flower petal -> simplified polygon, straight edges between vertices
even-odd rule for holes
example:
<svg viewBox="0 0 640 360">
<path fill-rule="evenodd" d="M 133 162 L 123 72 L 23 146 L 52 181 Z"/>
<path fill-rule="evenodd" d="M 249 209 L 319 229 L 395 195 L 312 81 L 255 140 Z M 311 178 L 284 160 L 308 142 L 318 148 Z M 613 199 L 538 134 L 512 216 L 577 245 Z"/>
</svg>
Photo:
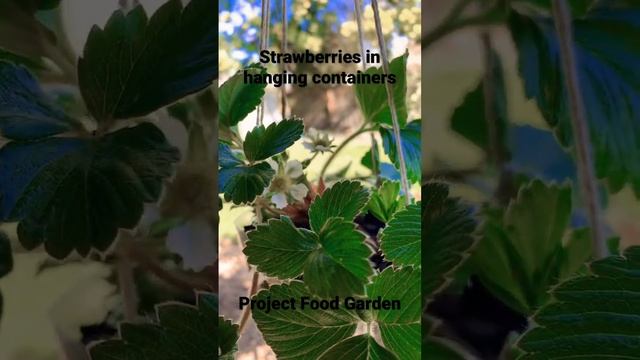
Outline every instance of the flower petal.
<svg viewBox="0 0 640 360">
<path fill-rule="evenodd" d="M 287 199 L 285 194 L 283 193 L 278 193 L 273 196 L 272 195 L 271 201 L 275 204 L 278 209 L 281 209 L 287 206 Z"/>
<path fill-rule="evenodd" d="M 292 197 L 298 201 L 303 201 L 308 192 L 308 187 L 303 184 L 295 184 L 290 188 L 289 193 Z"/>
</svg>

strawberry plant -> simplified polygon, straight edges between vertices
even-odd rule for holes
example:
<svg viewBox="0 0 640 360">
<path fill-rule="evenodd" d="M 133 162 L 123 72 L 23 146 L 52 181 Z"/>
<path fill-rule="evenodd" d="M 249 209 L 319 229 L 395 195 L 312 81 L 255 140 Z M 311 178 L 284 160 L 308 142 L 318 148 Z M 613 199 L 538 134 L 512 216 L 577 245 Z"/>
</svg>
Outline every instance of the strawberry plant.
<svg viewBox="0 0 640 360">
<path fill-rule="evenodd" d="M 640 84 L 634 71 L 640 49 L 636 39 L 640 28 L 640 10 L 635 3 L 626 1 L 457 1 L 443 22 L 422 38 L 423 51 L 434 51 L 437 42 L 467 25 L 501 25 L 510 33 L 525 96 L 536 104 L 549 130 L 515 124 L 507 107 L 516 95 L 507 91 L 504 63 L 494 45 L 493 32 L 481 27 L 484 75 L 451 114 L 450 129 L 483 151 L 485 162 L 480 168 L 450 171 L 426 170 L 427 178 L 436 178 L 423 185 L 423 314 L 423 356 L 430 359 L 486 359 L 637 358 L 640 341 L 638 322 L 638 246 L 618 249 L 619 239 L 605 226 L 601 208 L 607 204 L 601 199 L 626 187 L 637 195 L 638 103 Z M 483 189 L 487 196 L 480 202 L 466 202 L 450 194 L 462 184 Z M 469 11 L 472 3 L 478 3 L 477 12 Z"/>
<path fill-rule="evenodd" d="M 241 69 L 220 86 L 219 192 L 231 206 L 250 205 L 253 209 L 253 222 L 239 238 L 245 238 L 243 252 L 253 272 L 253 284 L 244 301 L 238 331 L 242 335 L 250 316 L 278 359 L 417 359 L 421 358 L 420 301 L 421 266 L 420 227 L 421 203 L 408 188 L 420 182 L 420 141 L 421 121 L 409 119 L 406 101 L 407 86 L 406 73 L 408 53 L 389 61 L 388 67 L 371 67 L 365 71 L 369 74 L 393 73 L 397 80 L 389 89 L 383 85 L 354 85 L 354 92 L 361 111 L 362 125 L 338 144 L 326 133 L 305 127 L 303 120 L 293 115 L 279 119 L 267 126 L 262 125 L 259 114 L 254 127 L 241 134 L 238 124 L 261 106 L 267 87 L 263 84 L 244 83 L 245 73 L 264 74 L 268 69 L 256 63 Z M 362 158 L 362 162 L 371 173 L 358 179 L 345 178 L 345 170 L 332 175 L 330 165 L 357 135 L 375 134 L 388 160 L 384 160 L 375 147 Z M 292 147 L 300 139 L 308 152 L 307 158 L 293 160 Z M 309 172 L 325 152 L 331 153 L 320 166 L 320 176 Z"/>
<path fill-rule="evenodd" d="M 420 359 L 420 201 L 406 201 L 412 196 L 401 191 L 399 182 L 387 179 L 377 187 L 375 173 L 368 181 L 344 180 L 327 182 L 324 177 L 312 181 L 304 170 L 315 158 L 314 153 L 332 149 L 328 136 L 310 133 L 306 141 L 311 152 L 310 158 L 300 162 L 289 158 L 287 149 L 305 133 L 302 119 L 291 117 L 267 126 L 257 125 L 242 138 L 236 125 L 258 106 L 265 91 L 258 85 L 241 83 L 241 70 L 220 86 L 220 113 L 227 115 L 221 119 L 221 134 L 228 134 L 219 141 L 219 188 L 228 202 L 253 205 L 255 210 L 254 226 L 246 234 L 247 239 L 244 253 L 256 272 L 285 282 L 272 285 L 253 294 L 251 300 L 256 303 L 279 300 L 308 298 L 310 302 L 339 298 L 341 302 L 351 298 L 354 304 L 365 304 L 364 300 L 383 298 L 400 300 L 402 310 L 372 309 L 358 306 L 322 309 L 304 308 L 273 310 L 253 309 L 252 316 L 265 339 L 280 359 L 335 359 L 349 349 L 355 358 Z M 419 136 L 419 121 L 410 122 L 403 127 L 402 145 L 398 146 L 381 120 L 367 118 L 359 132 L 378 132 L 385 141 L 385 149 L 392 160 L 397 158 L 396 150 L 402 148 L 408 158 L 416 153 L 420 146 L 410 136 Z M 372 100 L 377 92 L 384 91 L 383 85 L 357 89 L 363 110 L 378 106 L 377 114 L 390 110 Z M 383 230 L 368 233 L 359 225 L 367 214 L 383 224 Z M 420 162 L 412 161 L 408 166 L 412 169 L 411 182 L 416 184 Z M 366 323 L 368 331 L 363 334 L 355 331 L 359 323 Z M 375 254 L 384 254 L 385 262 L 374 262 Z M 404 79 L 404 65 L 393 69 Z M 251 65 L 247 70 L 266 71 L 257 65 Z M 333 155 L 345 147 L 343 143 L 338 145 Z M 401 94 L 403 87 L 401 83 L 395 89 Z M 395 61 L 404 61 L 405 55 Z"/>
</svg>

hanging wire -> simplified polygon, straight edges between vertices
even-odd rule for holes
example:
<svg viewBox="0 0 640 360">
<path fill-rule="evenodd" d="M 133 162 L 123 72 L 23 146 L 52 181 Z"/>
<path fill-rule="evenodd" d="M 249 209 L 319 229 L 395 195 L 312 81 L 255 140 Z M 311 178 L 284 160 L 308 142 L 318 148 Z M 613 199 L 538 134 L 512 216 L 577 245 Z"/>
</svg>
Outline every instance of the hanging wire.
<svg viewBox="0 0 640 360">
<path fill-rule="evenodd" d="M 269 45 L 269 33 L 270 11 L 270 0 L 261 0 L 261 30 L 260 34 L 259 47 L 260 51 L 266 50 Z M 264 114 L 264 102 L 262 100 L 257 109 L 257 116 L 256 123 L 258 126 L 263 124 Z"/>
<path fill-rule="evenodd" d="M 392 86 L 387 82 L 385 82 L 388 103 L 390 110 L 392 120 L 394 136 L 396 141 L 397 152 L 400 164 L 401 185 L 406 195 L 406 203 L 411 204 L 411 196 L 409 183 L 407 175 L 407 170 L 402 143 L 402 139 L 400 133 L 400 128 L 397 115 L 397 111 L 394 100 Z M 387 49 L 383 35 L 379 12 L 378 0 L 371 0 L 371 3 L 373 11 L 377 37 L 379 44 L 382 60 L 383 73 L 387 75 L 390 73 Z"/>
<path fill-rule="evenodd" d="M 282 22 L 282 40 L 281 47 L 282 53 L 287 53 L 287 13 L 286 0 L 281 0 Z M 286 94 L 286 85 L 281 86 L 281 105 L 282 119 L 286 118 L 287 101 Z M 283 72 L 287 70 L 286 62 L 282 62 L 282 68 Z"/>
<path fill-rule="evenodd" d="M 354 0 L 355 14 L 358 32 L 358 38 L 360 47 L 360 51 L 362 60 L 362 70 L 366 72 L 367 66 L 365 55 L 364 36 L 364 32 L 362 24 L 362 4 L 361 0 Z M 380 182 L 380 178 L 376 161 L 378 148 L 374 133 L 372 132 L 370 133 L 371 145 L 371 167 L 372 172 L 376 178 L 376 182 Z"/>
</svg>

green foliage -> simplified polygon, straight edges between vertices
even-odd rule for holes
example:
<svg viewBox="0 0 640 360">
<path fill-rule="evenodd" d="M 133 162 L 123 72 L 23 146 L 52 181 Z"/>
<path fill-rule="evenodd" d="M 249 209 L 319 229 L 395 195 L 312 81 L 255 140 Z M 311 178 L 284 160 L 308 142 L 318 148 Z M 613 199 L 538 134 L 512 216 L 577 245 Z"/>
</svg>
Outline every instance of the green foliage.
<svg viewBox="0 0 640 360">
<path fill-rule="evenodd" d="M 309 208 L 309 218 L 311 227 L 314 231 L 319 232 L 330 218 L 335 217 L 340 217 L 349 221 L 354 219 L 367 203 L 369 196 L 368 192 L 358 181 L 340 181 L 327 190 L 320 196 L 316 198 Z"/>
<path fill-rule="evenodd" d="M 234 151 L 228 144 L 219 143 L 219 187 L 224 193 L 225 200 L 230 201 L 236 204 L 249 203 L 262 193 L 269 184 L 275 173 L 269 164 L 263 161 L 284 151 L 302 136 L 303 130 L 303 122 L 299 119 L 285 119 L 280 122 L 272 124 L 267 127 L 259 126 L 248 133 L 243 145 L 243 155 L 248 162 L 243 160 L 240 156 L 239 151 Z"/>
<path fill-rule="evenodd" d="M 435 182 L 430 182 L 422 187 L 423 200 L 422 217 L 422 263 L 426 265 L 426 270 L 422 278 L 422 289 L 425 305 L 432 301 L 437 292 L 445 287 L 454 272 L 466 258 L 475 241 L 473 234 L 477 225 L 472 217 L 470 208 L 464 205 L 457 199 L 449 196 L 449 190 L 446 184 Z"/>
<path fill-rule="evenodd" d="M 451 128 L 456 132 L 483 150 L 488 154 L 491 154 L 491 148 L 489 127 L 488 123 L 489 119 L 486 118 L 485 100 L 485 96 L 484 92 L 487 79 L 483 78 L 473 90 L 466 95 L 462 102 L 454 111 L 451 118 Z M 507 100 L 502 65 L 497 53 L 493 49 L 491 53 L 492 63 L 492 67 L 489 80 L 494 90 L 494 96 L 493 103 L 495 114 L 495 121 L 498 151 L 502 154 L 507 152 L 506 145 L 507 147 L 506 130 L 508 125 L 507 110 Z"/>
<path fill-rule="evenodd" d="M 391 113 L 388 105 L 386 89 L 386 85 L 382 83 L 380 84 L 357 84 L 354 86 L 356 95 L 361 109 L 366 121 L 373 123 L 380 124 L 392 125 Z M 403 128 L 407 121 L 406 91 L 407 93 L 406 74 L 406 68 L 408 53 L 394 59 L 390 62 L 389 67 L 390 73 L 395 75 L 396 81 L 392 86 L 394 98 L 399 124 Z M 372 67 L 366 70 L 365 74 L 377 74 L 381 75 L 384 73 L 382 68 Z"/>
<path fill-rule="evenodd" d="M 533 316 L 534 326 L 524 334 L 517 345 L 526 353 L 518 359 L 560 359 L 567 358 L 614 359 L 619 358 L 638 359 L 640 344 L 640 299 L 640 247 L 629 247 L 622 256 L 613 256 L 591 263 L 589 274 L 569 279 L 551 290 L 552 301 Z"/>
<path fill-rule="evenodd" d="M 61 133 L 71 129 L 72 120 L 45 95 L 36 80 L 26 68 L 18 66 L 6 61 L 0 60 L 0 135 L 8 139 L 17 140 L 33 140 Z"/>
<path fill-rule="evenodd" d="M 258 126 L 253 129 L 246 135 L 243 146 L 245 155 L 248 161 L 253 162 L 267 159 L 282 152 L 288 148 L 301 137 L 304 130 L 302 120 L 293 118 L 295 119 L 285 119 L 277 123 L 273 123 L 266 128 L 262 125 Z"/>
<path fill-rule="evenodd" d="M 387 299 L 391 297 L 400 301 L 402 307 L 401 310 L 372 310 L 372 317 L 378 324 L 384 344 L 397 355 L 399 359 L 416 360 L 420 359 L 421 345 L 421 314 L 422 310 L 420 284 L 421 272 L 419 268 L 405 267 L 400 269 L 388 268 L 374 278 L 373 282 L 368 288 L 368 297 L 374 299 L 379 296 Z"/>
<path fill-rule="evenodd" d="M 261 101 L 265 93 L 266 83 L 256 84 L 244 84 L 244 71 L 251 75 L 266 73 L 266 69 L 260 65 L 252 65 L 240 71 L 223 83 L 219 90 L 219 103 L 220 123 L 228 127 L 235 126 L 249 114 L 257 108 Z"/>
<path fill-rule="evenodd" d="M 640 123 L 637 118 L 640 108 L 640 79 L 634 69 L 640 60 L 640 48 L 636 40 L 640 35 L 640 9 L 637 4 L 630 6 L 615 6 L 615 2 L 599 2 L 584 17 L 573 21 L 578 76 L 586 110 L 594 153 L 597 177 L 607 179 L 612 191 L 617 191 L 629 183 L 640 197 L 640 153 L 638 145 L 640 130 Z M 519 54 L 519 70 L 524 80 L 527 97 L 535 99 L 546 121 L 555 131 L 558 138 L 564 146 L 574 145 L 567 94 L 565 90 L 556 32 L 551 18 L 531 15 L 513 10 L 509 18 L 509 26 Z"/>
<path fill-rule="evenodd" d="M 571 211 L 571 190 L 569 186 L 547 185 L 540 181 L 536 180 L 521 187 L 516 199 L 511 202 L 504 214 L 498 210 L 485 210 L 485 220 L 482 231 L 483 238 L 472 257 L 472 264 L 481 281 L 499 298 L 514 309 L 524 314 L 530 314 L 549 299 L 546 290 L 563 278 L 576 272 L 589 257 L 591 249 L 588 233 L 583 230 L 571 232 L 568 228 Z"/>
<path fill-rule="evenodd" d="M 217 76 L 218 55 L 217 38 L 218 9 L 217 2 L 209 0 L 193 0 L 183 9 L 181 0 L 168 0 L 149 20 L 142 6 L 138 6 L 127 14 L 117 11 L 111 16 L 104 28 L 94 27 L 89 35 L 83 54 L 78 63 L 79 84 L 89 112 L 100 122 L 143 116 L 161 107 L 168 105 L 185 96 L 203 89 L 210 85 Z"/>
<path fill-rule="evenodd" d="M 117 234 L 118 228 L 133 228 L 141 217 L 143 210 L 143 202 L 155 202 L 161 193 L 163 180 L 172 174 L 172 165 L 180 158 L 177 150 L 168 144 L 162 132 L 151 123 L 143 123 L 135 127 L 122 129 L 99 138 L 63 138 L 53 137 L 31 142 L 11 142 L 0 149 L 0 172 L 7 175 L 0 180 L 0 220 L 5 221 L 19 221 L 18 234 L 21 242 L 25 248 L 32 249 L 44 242 L 48 253 L 57 258 L 64 258 L 74 249 L 85 257 L 93 248 L 103 251 L 109 248 Z"/>
<path fill-rule="evenodd" d="M 421 178 L 421 161 L 422 157 L 421 150 L 421 138 L 422 124 L 421 120 L 414 120 L 400 130 L 400 134 L 402 142 L 402 149 L 407 168 L 407 175 L 409 180 L 414 183 L 420 182 Z M 380 133 L 383 141 L 383 145 L 385 152 L 391 159 L 396 169 L 400 169 L 400 160 L 395 137 L 392 130 L 381 128 Z"/>
<path fill-rule="evenodd" d="M 242 164 L 228 168 L 221 168 L 219 171 L 219 181 L 220 187 L 224 192 L 225 200 L 232 201 L 236 204 L 248 203 L 254 200 L 258 195 L 262 193 L 269 183 L 275 173 L 268 163 L 263 163 L 252 165 L 246 165 Z"/>
<path fill-rule="evenodd" d="M 427 337 L 422 348 L 423 353 L 428 354 L 428 359 L 439 360 L 462 360 L 475 359 L 471 355 L 467 354 L 459 345 L 451 341 L 445 339 L 433 337 Z"/>
<path fill-rule="evenodd" d="M 264 311 L 253 311 L 253 317 L 266 341 L 271 347 L 279 359 L 316 359 L 328 349 L 339 342 L 348 338 L 354 334 L 359 318 L 354 312 L 341 308 L 337 310 L 301 309 L 298 299 L 295 310 L 285 310 L 281 311 L 273 310 L 268 313 Z M 304 284 L 298 280 L 287 284 L 271 286 L 268 290 L 260 291 L 253 299 L 258 300 L 276 299 L 280 300 L 292 298 L 296 299 L 306 296 L 316 299 L 307 290 Z"/>
<path fill-rule="evenodd" d="M 272 219 L 265 225 L 258 225 L 257 230 L 246 233 L 249 239 L 244 250 L 250 264 L 256 265 L 261 272 L 284 279 L 295 278 L 304 273 L 305 284 L 312 293 L 322 297 L 355 295 L 363 293 L 365 281 L 373 273 L 368 261 L 371 252 L 364 243 L 364 235 L 355 229 L 354 224 L 337 217 L 329 218 L 318 233 L 303 229 L 297 229 L 288 217 Z"/>
<path fill-rule="evenodd" d="M 197 299 L 197 306 L 177 303 L 168 303 L 157 306 L 157 318 L 153 323 L 137 324 L 122 323 L 120 327 L 120 335 L 119 339 L 105 341 L 96 344 L 89 349 L 92 360 L 122 359 L 135 360 L 151 359 L 162 360 L 208 360 L 231 352 L 237 338 L 237 327 L 218 317 L 218 308 L 216 295 L 207 293 L 199 293 Z"/>
<path fill-rule="evenodd" d="M 389 223 L 393 215 L 404 207 L 404 196 L 400 196 L 400 183 L 392 181 L 384 181 L 377 190 L 373 192 L 365 209 L 367 210 L 379 220 L 385 223 Z"/>
<path fill-rule="evenodd" d="M 396 356 L 378 344 L 373 337 L 365 334 L 349 338 L 335 345 L 321 356 L 318 360 L 397 360 Z"/>
<path fill-rule="evenodd" d="M 380 239 L 380 246 L 387 260 L 392 262 L 396 265 L 409 265 L 421 267 L 421 202 L 409 206 L 395 214 L 383 230 Z"/>
</svg>

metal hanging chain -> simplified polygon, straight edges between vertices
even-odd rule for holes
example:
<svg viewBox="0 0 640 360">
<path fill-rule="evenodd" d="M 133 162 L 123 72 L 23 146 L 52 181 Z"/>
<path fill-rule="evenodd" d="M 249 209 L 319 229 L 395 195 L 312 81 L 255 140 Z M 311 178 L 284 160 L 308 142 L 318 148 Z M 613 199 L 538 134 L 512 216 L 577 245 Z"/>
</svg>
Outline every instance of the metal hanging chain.
<svg viewBox="0 0 640 360">
<path fill-rule="evenodd" d="M 409 183 L 407 173 L 407 169 L 402 144 L 402 139 L 400 133 L 400 128 L 397 115 L 397 111 L 394 100 L 392 86 L 387 82 L 385 82 L 388 103 L 390 110 L 392 120 L 394 136 L 396 141 L 396 146 L 400 164 L 401 185 L 406 195 L 406 202 L 408 206 L 411 202 L 411 196 Z M 371 0 L 371 5 L 372 5 L 377 37 L 379 44 L 382 60 L 382 65 L 384 74 L 387 75 L 390 73 L 387 49 L 383 35 L 379 12 L 378 0 Z"/>
</svg>

